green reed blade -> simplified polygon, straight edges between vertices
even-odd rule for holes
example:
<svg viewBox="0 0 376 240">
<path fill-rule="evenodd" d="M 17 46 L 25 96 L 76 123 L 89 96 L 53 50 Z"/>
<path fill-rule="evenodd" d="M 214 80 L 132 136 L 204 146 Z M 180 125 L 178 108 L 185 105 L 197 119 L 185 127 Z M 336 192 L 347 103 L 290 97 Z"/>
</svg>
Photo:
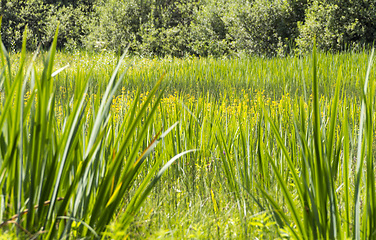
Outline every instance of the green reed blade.
<svg viewBox="0 0 376 240">
<path fill-rule="evenodd" d="M 354 211 L 354 230 L 353 237 L 358 240 L 361 238 L 360 231 L 360 200 L 361 202 L 360 196 L 361 182 L 363 167 L 363 158 L 365 154 L 363 136 L 363 126 L 366 119 L 366 114 L 365 116 L 366 109 L 366 105 L 365 103 L 366 99 L 364 98 L 367 92 L 369 77 L 371 69 L 373 58 L 374 50 L 372 50 L 369 60 L 367 71 L 364 84 L 364 88 L 362 92 L 363 93 L 359 124 L 358 136 L 357 157 L 355 173 L 355 177 L 354 206 L 355 204 Z"/>
</svg>

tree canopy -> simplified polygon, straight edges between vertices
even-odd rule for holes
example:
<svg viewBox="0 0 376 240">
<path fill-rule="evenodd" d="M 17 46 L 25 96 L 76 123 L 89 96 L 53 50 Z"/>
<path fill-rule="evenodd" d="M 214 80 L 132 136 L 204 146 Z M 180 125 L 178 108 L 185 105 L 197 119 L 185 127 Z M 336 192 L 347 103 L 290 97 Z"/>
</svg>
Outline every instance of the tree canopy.
<svg viewBox="0 0 376 240">
<path fill-rule="evenodd" d="M 70 50 L 84 48 L 90 50 L 105 49 L 118 51 L 128 47 L 132 53 L 147 56 L 163 56 L 168 55 L 180 57 L 188 55 L 206 56 L 211 55 L 218 56 L 241 53 L 254 54 L 266 56 L 284 56 L 290 53 L 303 52 L 310 49 L 315 38 L 319 48 L 326 51 L 338 51 L 372 46 L 376 38 L 376 0 L 231 0 L 77 0 L 61 0 L 57 1 L 45 0 L 1 0 L 0 13 L 3 17 L 1 33 L 6 48 L 16 50 L 21 47 L 22 34 L 27 24 L 28 28 L 28 48 L 33 51 L 39 44 L 43 47 L 49 46 L 58 23 L 60 23 L 58 47 Z"/>
</svg>

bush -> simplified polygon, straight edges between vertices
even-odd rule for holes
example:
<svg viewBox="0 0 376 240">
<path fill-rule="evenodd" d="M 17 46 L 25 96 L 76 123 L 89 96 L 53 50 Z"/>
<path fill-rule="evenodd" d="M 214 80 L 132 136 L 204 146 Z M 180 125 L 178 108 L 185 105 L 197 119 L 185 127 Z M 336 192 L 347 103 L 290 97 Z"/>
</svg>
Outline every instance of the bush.
<svg viewBox="0 0 376 240">
<path fill-rule="evenodd" d="M 148 11 L 148 3 L 142 5 L 141 1 L 136 0 L 122 1 L 110 0 L 108 1 L 101 1 L 94 6 L 95 13 L 90 24 L 88 36 L 85 39 L 85 46 L 91 49 L 100 48 L 123 49 L 130 43 L 130 50 L 137 50 L 140 42 L 140 39 L 137 33 L 139 32 L 141 24 L 145 20 L 145 15 L 144 13 Z"/>
<path fill-rule="evenodd" d="M 176 26 L 168 28 L 155 28 L 154 25 L 149 22 L 143 25 L 140 31 L 140 35 L 142 39 L 142 42 L 139 50 L 139 54 L 150 57 L 154 55 L 163 56 L 168 56 L 183 57 L 193 52 L 189 48 L 189 43 L 190 33 L 188 28 L 181 25 Z"/>
<path fill-rule="evenodd" d="M 86 39 L 86 46 L 92 49 L 99 48 L 107 48 L 117 50 L 121 50 L 125 48 L 129 45 L 131 52 L 138 53 L 142 55 L 166 55 L 181 56 L 190 51 L 188 46 L 189 44 L 189 26 L 192 21 L 194 8 L 198 5 L 198 2 L 185 0 L 179 1 L 168 1 L 154 0 L 146 1 L 142 0 L 119 1 L 110 0 L 108 1 L 103 1 L 95 6 L 96 15 L 93 21 L 91 22 L 90 33 Z"/>
<path fill-rule="evenodd" d="M 347 49 L 351 47 L 353 49 L 373 44 L 376 38 L 376 0 L 361 0 L 357 1 L 343 0 L 345 1 L 334 0 L 318 1 L 316 0 L 311 2 L 306 12 L 306 19 L 305 23 L 300 23 L 299 26 L 300 35 L 296 42 L 301 51 L 305 51 L 311 49 L 315 36 L 317 39 L 317 44 L 319 48 L 326 51 L 331 50 L 335 51 Z"/>
<path fill-rule="evenodd" d="M 40 43 L 43 48 L 49 46 L 52 42 L 53 36 L 59 21 L 61 32 L 60 30 L 57 47 L 60 48 L 66 47 L 68 42 L 70 46 L 81 45 L 83 37 L 88 34 L 87 29 L 87 20 L 92 11 L 93 2 L 89 0 L 85 1 L 66 1 L 23 0 L 19 1 L 2 1 L 0 8 L 0 13 L 3 17 L 1 34 L 5 46 L 11 50 L 17 50 L 21 48 L 22 44 L 22 34 L 27 24 L 27 50 L 35 50 Z"/>
<path fill-rule="evenodd" d="M 295 39 L 298 35 L 297 22 L 303 21 L 307 0 L 291 0 L 287 1 L 275 0 L 264 1 L 260 0 L 253 1 L 239 0 L 229 2 L 224 0 L 197 0 L 193 1 L 183 0 L 170 0 L 166 1 L 158 0 L 142 0 L 119 1 L 109 0 L 98 3 L 95 8 L 96 16 L 91 24 L 90 32 L 85 42 L 90 49 L 101 48 L 106 48 L 118 50 L 130 45 L 131 52 L 146 56 L 157 55 L 162 56 L 169 55 L 181 57 L 189 54 L 204 56 L 210 55 L 219 56 L 230 54 L 241 51 L 263 55 L 286 55 L 294 46 Z"/>
<path fill-rule="evenodd" d="M 319 48 L 325 50 L 341 50 L 371 45 L 376 38 L 376 0 L 360 0 L 356 1 L 344 0 L 246 0 L 125 0 L 61 0 L 57 1 L 47 0 L 29 0 L 11 1 L 1 1 L 0 12 L 3 16 L 2 36 L 6 47 L 17 51 L 21 46 L 21 34 L 28 23 L 27 41 L 29 50 L 33 50 L 40 44 L 47 46 L 51 43 L 54 30 L 60 21 L 60 31 L 58 41 L 58 48 L 65 48 L 73 50 L 82 46 L 90 50 L 107 49 L 122 51 L 129 46 L 130 52 L 144 56 L 165 55 L 180 57 L 188 55 L 205 56 L 209 55 L 222 56 L 241 52 L 266 56 L 285 56 L 294 50 L 303 51 L 312 49 L 313 38 L 317 38 Z"/>
<path fill-rule="evenodd" d="M 82 5 L 75 8 L 71 5 L 62 5 L 60 6 L 53 6 L 47 19 L 48 23 L 46 27 L 45 36 L 44 42 L 48 43 L 52 43 L 54 33 L 58 23 L 60 23 L 59 28 L 60 30 L 58 38 L 57 43 L 60 48 L 65 48 L 68 50 L 73 50 L 83 45 L 83 39 L 88 33 L 88 28 L 89 22 L 87 13 L 85 13 L 85 9 Z"/>
<path fill-rule="evenodd" d="M 1 32 L 3 43 L 10 50 L 20 49 L 22 45 L 22 34 L 26 25 L 28 25 L 27 38 L 27 49 L 35 49 L 39 43 L 43 44 L 44 34 L 47 24 L 47 17 L 49 13 L 50 6 L 41 0 L 31 0 L 27 1 L 2 1 L 0 9 L 0 14 L 3 16 Z"/>
<path fill-rule="evenodd" d="M 226 55 L 233 52 L 232 43 L 234 39 L 230 35 L 230 29 L 234 22 L 235 15 L 231 10 L 231 6 L 236 6 L 237 2 L 231 3 L 221 0 L 216 1 L 208 1 L 199 9 L 195 13 L 194 21 L 192 23 L 190 27 L 191 33 L 191 38 L 190 47 L 195 55 L 205 56 L 210 55 L 219 56 Z"/>
<path fill-rule="evenodd" d="M 193 53 L 190 44 L 192 36 L 190 26 L 194 20 L 196 10 L 200 7 L 200 1 L 194 1 L 183 0 L 179 1 L 168 1 L 154 0 L 150 6 L 150 12 L 148 15 L 147 22 L 143 23 L 140 30 L 141 45 L 140 48 L 140 54 L 145 55 L 156 55 L 163 56 L 167 55 L 181 57 Z"/>
<path fill-rule="evenodd" d="M 237 36 L 237 42 L 238 48 L 243 49 L 252 54 L 271 55 L 284 55 L 290 51 L 294 46 L 293 42 L 297 34 L 297 20 L 302 18 L 301 15 L 302 8 L 304 8 L 304 1 L 290 1 L 270 0 L 266 1 L 262 0 L 256 0 L 251 2 L 247 1 L 243 3 L 243 7 L 238 17 L 239 25 L 239 29 L 233 34 Z"/>
</svg>

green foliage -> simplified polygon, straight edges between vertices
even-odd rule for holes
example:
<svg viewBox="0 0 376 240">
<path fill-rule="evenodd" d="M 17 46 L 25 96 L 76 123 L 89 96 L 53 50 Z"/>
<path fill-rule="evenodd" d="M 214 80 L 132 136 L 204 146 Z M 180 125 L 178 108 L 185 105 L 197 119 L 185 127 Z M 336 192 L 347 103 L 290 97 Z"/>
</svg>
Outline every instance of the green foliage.
<svg viewBox="0 0 376 240">
<path fill-rule="evenodd" d="M 373 44 L 376 38 L 376 1 L 370 1 L 366 0 L 354 1 L 324 0 L 326 1 L 312 1 L 307 9 L 305 22 L 299 24 L 300 35 L 297 40 L 297 44 L 301 50 L 306 51 L 312 49 L 314 38 L 316 38 L 318 48 L 326 51 L 331 50 L 335 51 L 351 49 L 357 49 L 368 46 Z"/>
<path fill-rule="evenodd" d="M 185 0 L 181 1 L 165 1 L 157 0 L 151 2 L 151 12 L 150 10 L 148 21 L 141 26 L 140 33 L 141 41 L 139 54 L 148 56 L 153 55 L 165 56 L 166 55 L 182 57 L 191 53 L 189 46 L 191 39 L 191 33 L 189 28 L 194 16 L 194 11 L 199 5 L 199 1 L 189 1 Z"/>
<path fill-rule="evenodd" d="M 183 56 L 190 51 L 188 47 L 190 37 L 189 26 L 192 21 L 193 12 L 199 2 L 191 1 L 161 1 L 155 0 L 145 1 L 141 0 L 123 1 L 108 0 L 99 3 L 95 6 L 96 14 L 91 23 L 90 32 L 85 45 L 91 49 L 96 49 L 107 48 L 116 50 L 125 49 L 129 44 L 129 50 L 144 56 L 159 55 Z"/>
<path fill-rule="evenodd" d="M 90 28 L 88 43 L 99 43 L 95 46 L 105 46 L 111 49 L 122 49 L 129 45 L 132 52 L 145 56 L 158 55 L 163 56 L 168 55 L 181 57 L 192 54 L 202 56 L 212 55 L 219 56 L 242 52 L 271 56 L 285 56 L 297 48 L 303 51 L 310 50 L 315 36 L 320 49 L 327 50 L 339 50 L 372 44 L 375 38 L 375 3 L 371 1 L 344 1 L 332 0 L 322 1 L 290 0 L 286 1 L 274 0 L 264 1 L 260 0 L 250 1 L 245 0 L 227 1 L 220 0 L 196 1 L 161 1 L 155 0 L 143 1 L 139 0 L 125 1 L 116 1 L 111 0 L 101 2 L 96 9 L 97 16 Z"/>
<path fill-rule="evenodd" d="M 26 24 L 28 26 L 27 35 L 27 49 L 35 49 L 39 43 L 44 44 L 45 34 L 44 36 L 45 29 L 48 24 L 46 20 L 50 10 L 50 7 L 43 2 L 43 0 L 33 0 L 31 1 L 2 1 L 1 4 L 0 13 L 3 17 L 1 32 L 3 42 L 5 46 L 11 50 L 17 50 L 21 48 L 22 44 L 22 34 L 26 28 Z"/>
<path fill-rule="evenodd" d="M 40 44 L 44 49 L 51 45 L 57 25 L 60 23 L 60 31 L 57 44 L 58 49 L 66 47 L 71 48 L 82 45 L 82 38 L 88 34 L 88 22 L 92 9 L 93 1 L 59 1 L 31 0 L 13 1 L 9 1 L 2 1 L 0 8 L 0 13 L 3 17 L 1 33 L 4 44 L 10 50 L 17 50 L 21 49 L 22 43 L 22 32 L 27 28 L 27 50 L 35 50 Z"/>
<path fill-rule="evenodd" d="M 13 50 L 20 50 L 22 43 L 22 33 L 28 24 L 27 49 L 34 50 L 40 43 L 44 48 L 51 44 L 56 26 L 60 22 L 60 30 L 57 47 L 72 50 L 84 47 L 89 50 L 112 50 L 120 52 L 128 47 L 130 52 L 143 56 L 171 56 L 180 57 L 192 55 L 201 56 L 219 56 L 245 53 L 266 56 L 285 56 L 290 53 L 308 51 L 312 48 L 313 38 L 317 39 L 318 48 L 324 50 L 337 50 L 357 49 L 372 45 L 376 36 L 376 2 L 365 0 L 356 1 L 320 0 L 236 0 L 232 1 L 218 0 L 131 0 L 127 1 L 103 0 L 82 0 L 78 1 L 64 0 L 57 1 L 43 0 L 28 0 L 16 1 L 8 0 L 1 3 L 0 12 L 3 16 L 2 36 L 6 47 Z"/>
<path fill-rule="evenodd" d="M 297 20 L 301 19 L 302 5 L 295 2 L 270 1 L 268 5 L 261 1 L 252 2 L 244 1 L 234 1 L 230 2 L 221 0 L 209 1 L 135 1 L 106 1 L 97 6 L 97 19 L 92 23 L 91 32 L 88 38 L 89 43 L 99 42 L 104 47 L 109 47 L 110 49 L 123 48 L 129 44 L 131 50 L 142 55 L 168 55 L 180 57 L 189 54 L 204 56 L 210 55 L 219 56 L 231 54 L 240 51 L 261 54 L 274 55 L 278 53 L 283 54 L 288 52 L 297 33 Z"/>
<path fill-rule="evenodd" d="M 94 6 L 95 12 L 91 21 L 91 25 L 89 27 L 89 32 L 84 45 L 90 49 L 95 48 L 101 49 L 104 48 L 108 48 L 117 50 L 124 49 L 129 45 L 131 51 L 137 50 L 140 39 L 138 33 L 140 29 L 141 23 L 145 21 L 146 15 L 148 8 L 146 4 L 148 1 L 141 7 L 141 2 L 137 0 L 123 1 L 110 0 L 108 1 L 103 1 L 98 3 Z"/>
<path fill-rule="evenodd" d="M 300 5 L 293 1 L 268 0 L 268 1 L 257 0 L 255 1 L 244 1 L 242 8 L 237 9 L 240 11 L 238 20 L 241 27 L 242 31 L 238 31 L 237 38 L 238 44 L 241 45 L 240 49 L 243 49 L 250 53 L 265 55 L 284 55 L 290 52 L 294 47 L 294 40 L 298 34 L 297 29 L 297 20 L 301 18 L 300 12 L 304 5 L 304 1 L 299 1 Z"/>
<path fill-rule="evenodd" d="M 59 29 L 60 29 L 58 37 L 57 44 L 60 48 L 65 48 L 68 50 L 74 50 L 82 46 L 84 37 L 88 34 L 88 30 L 89 20 L 88 13 L 86 13 L 87 9 L 84 5 L 80 5 L 74 8 L 72 5 L 56 5 L 51 7 L 50 14 L 46 20 L 47 24 L 44 34 L 45 39 L 43 42 L 47 44 L 51 43 L 53 39 L 53 34 L 59 24 Z"/>
<path fill-rule="evenodd" d="M 221 0 L 219 1 L 208 1 L 200 8 L 196 11 L 194 20 L 190 26 L 191 34 L 190 47 L 195 55 L 204 56 L 210 55 L 219 56 L 227 55 L 233 52 L 234 48 L 232 45 L 233 39 L 230 34 L 230 28 L 235 24 L 236 16 L 234 9 L 238 8 L 237 1 L 230 2 Z"/>
</svg>

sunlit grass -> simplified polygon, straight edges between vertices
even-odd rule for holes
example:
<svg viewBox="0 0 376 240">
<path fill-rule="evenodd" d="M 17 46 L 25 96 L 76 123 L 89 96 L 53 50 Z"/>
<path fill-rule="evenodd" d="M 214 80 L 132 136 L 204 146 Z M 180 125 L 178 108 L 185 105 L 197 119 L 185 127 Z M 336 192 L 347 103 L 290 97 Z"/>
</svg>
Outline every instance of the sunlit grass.
<svg viewBox="0 0 376 240">
<path fill-rule="evenodd" d="M 63 236 L 77 238 L 88 236 L 116 239 L 142 239 L 146 238 L 181 239 L 275 239 L 279 238 L 314 239 L 372 238 L 375 225 L 374 168 L 375 149 L 374 74 L 371 54 L 365 51 L 360 53 L 324 54 L 267 59 L 258 57 L 223 59 L 208 58 L 164 59 L 146 59 L 124 56 L 123 64 L 119 65 L 120 56 L 109 53 L 57 53 L 52 72 L 70 64 L 67 68 L 51 79 L 45 90 L 33 90 L 31 76 L 25 81 L 23 93 L 15 91 L 13 105 L 6 105 L 7 93 L 14 82 L 22 82 L 16 71 L 2 76 L 5 84 L 1 96 L 1 116 L 7 114 L 0 137 L 0 177 L 1 197 L 0 220 L 4 222 L 16 215 L 14 219 L 1 226 L 1 231 L 12 235 L 50 237 Z M 68 167 L 64 168 L 60 189 L 56 195 L 56 210 L 52 210 L 49 219 L 44 202 L 51 199 L 53 186 L 43 192 L 44 181 L 56 182 L 57 176 L 45 177 L 41 171 L 40 159 L 46 148 L 45 158 L 52 154 L 58 162 L 44 161 L 48 169 L 58 169 L 70 131 L 74 133 L 71 152 L 67 155 Z M 37 123 L 34 113 L 40 105 L 48 112 L 48 121 L 43 122 L 48 130 L 39 155 L 31 156 L 32 122 Z M 13 122 L 19 123 L 20 117 L 17 112 L 23 102 L 24 110 L 23 141 L 16 140 L 15 155 L 11 155 L 12 136 L 17 136 L 21 128 L 7 126 Z M 34 80 L 42 79 L 48 53 L 42 53 L 35 59 Z M 19 69 L 22 56 L 31 61 L 31 54 L 10 56 L 12 69 Z M 25 152 L 20 175 L 15 170 L 19 170 L 19 143 L 24 143 Z M 168 164 L 163 176 L 156 170 Z M 36 209 L 18 217 L 26 209 Z M 104 91 L 111 88 L 112 98 Z M 133 163 L 142 158 L 142 166 Z M 34 173 L 34 185 L 28 183 Z M 68 192 L 69 201 L 61 199 Z M 74 127 L 74 115 L 79 123 Z M 26 68 L 21 68 L 20 72 L 26 73 Z M 22 188 L 14 187 L 21 182 Z M 160 83 L 160 89 L 153 88 Z"/>
</svg>

